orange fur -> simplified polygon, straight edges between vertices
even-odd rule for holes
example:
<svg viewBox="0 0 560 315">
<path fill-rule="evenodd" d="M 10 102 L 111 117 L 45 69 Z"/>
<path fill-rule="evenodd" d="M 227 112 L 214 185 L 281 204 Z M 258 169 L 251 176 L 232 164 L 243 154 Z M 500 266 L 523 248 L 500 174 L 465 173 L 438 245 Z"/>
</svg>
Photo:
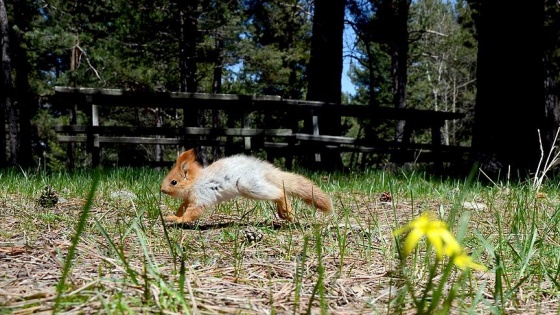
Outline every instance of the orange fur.
<svg viewBox="0 0 560 315">
<path fill-rule="evenodd" d="M 291 194 L 298 197 L 308 204 L 326 213 L 333 211 L 329 196 L 311 181 L 304 176 L 280 170 L 269 163 L 249 156 L 237 155 L 219 160 L 206 168 L 202 167 L 196 160 L 196 153 L 192 149 L 182 153 L 163 181 L 161 187 L 162 192 L 176 198 L 184 200 L 175 215 L 166 217 L 167 221 L 180 223 L 195 221 L 203 212 L 207 208 L 220 202 L 228 200 L 238 196 L 260 200 L 273 200 L 276 204 L 279 217 L 290 221 L 294 220 L 294 213 L 288 198 Z"/>
</svg>

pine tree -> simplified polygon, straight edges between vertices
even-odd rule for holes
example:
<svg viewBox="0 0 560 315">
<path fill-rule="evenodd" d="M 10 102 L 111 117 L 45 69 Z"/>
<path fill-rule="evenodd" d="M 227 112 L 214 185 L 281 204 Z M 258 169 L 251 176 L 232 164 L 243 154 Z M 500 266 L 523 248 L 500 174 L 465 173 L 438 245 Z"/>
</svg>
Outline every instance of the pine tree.
<svg viewBox="0 0 560 315">
<path fill-rule="evenodd" d="M 311 2 L 295 0 L 287 1 L 274 1 L 252 0 L 245 2 L 244 26 L 246 30 L 243 36 L 237 51 L 241 62 L 240 64 L 239 79 L 247 90 L 242 92 L 264 94 L 279 95 L 286 98 L 302 99 L 305 91 L 305 72 L 309 57 L 311 29 L 311 22 L 309 15 L 311 8 Z"/>
<path fill-rule="evenodd" d="M 460 17 L 468 14 L 466 5 L 463 0 L 453 3 L 436 0 L 422 0 L 414 3 L 411 8 L 410 30 L 413 37 L 411 48 L 408 89 L 408 104 L 414 108 L 441 111 L 460 111 L 464 113 L 472 113 L 474 109 L 474 97 L 476 90 L 475 78 L 476 60 L 476 53 L 473 36 L 459 24 Z M 449 123 L 443 128 L 444 144 L 470 144 L 468 135 L 473 118 L 472 114 L 458 126 L 454 121 Z"/>
</svg>

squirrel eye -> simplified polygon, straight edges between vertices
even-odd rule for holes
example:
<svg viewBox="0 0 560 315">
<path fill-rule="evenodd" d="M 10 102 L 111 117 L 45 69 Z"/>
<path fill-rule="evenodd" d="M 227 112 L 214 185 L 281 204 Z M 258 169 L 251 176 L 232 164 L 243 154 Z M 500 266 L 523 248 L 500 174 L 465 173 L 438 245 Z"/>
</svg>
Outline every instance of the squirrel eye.
<svg viewBox="0 0 560 315">
<path fill-rule="evenodd" d="M 172 180 L 171 183 L 174 187 L 177 183 L 177 181 L 176 180 Z"/>
</svg>

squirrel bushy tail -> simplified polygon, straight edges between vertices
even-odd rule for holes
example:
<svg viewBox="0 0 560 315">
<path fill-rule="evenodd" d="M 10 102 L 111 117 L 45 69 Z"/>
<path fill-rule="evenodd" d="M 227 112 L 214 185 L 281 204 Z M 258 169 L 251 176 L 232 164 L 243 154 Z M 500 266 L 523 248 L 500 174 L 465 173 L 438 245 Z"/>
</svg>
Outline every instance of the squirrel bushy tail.
<svg viewBox="0 0 560 315">
<path fill-rule="evenodd" d="M 317 185 L 307 178 L 301 175 L 282 171 L 280 176 L 274 176 L 270 179 L 275 182 L 275 184 L 284 189 L 287 193 L 298 197 L 307 204 L 317 208 L 323 212 L 328 213 L 332 212 L 332 205 L 329 196 L 318 187 Z"/>
</svg>

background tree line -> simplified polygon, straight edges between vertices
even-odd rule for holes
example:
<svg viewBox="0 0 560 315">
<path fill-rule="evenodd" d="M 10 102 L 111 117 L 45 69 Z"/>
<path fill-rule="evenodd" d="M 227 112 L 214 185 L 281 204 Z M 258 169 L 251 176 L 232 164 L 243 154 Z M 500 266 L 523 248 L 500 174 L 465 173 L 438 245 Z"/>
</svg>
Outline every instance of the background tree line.
<svg viewBox="0 0 560 315">
<path fill-rule="evenodd" d="M 447 144 L 473 145 L 474 158 L 495 171 L 509 165 L 521 170 L 531 170 L 540 156 L 537 128 L 542 131 L 545 148 L 550 148 L 558 125 L 558 5 L 550 0 L 515 6 L 506 1 L 380 0 L 291 0 L 287 1 L 261 0 L 126 1 L 122 0 L 60 1 L 0 0 L 1 52 L 3 67 L 0 91 L 0 120 L 5 122 L 6 137 L 0 138 L 5 153 L 0 158 L 0 166 L 33 166 L 45 149 L 50 167 L 60 167 L 67 153 L 55 140 L 51 125 L 70 119 L 66 112 L 45 101 L 55 85 L 116 88 L 134 90 L 253 94 L 275 94 L 287 98 L 361 104 L 365 105 L 467 112 L 466 120 L 445 126 L 444 139 Z M 337 117 L 321 117 L 328 129 L 320 132 L 335 135 L 351 133 L 367 138 L 388 138 L 400 140 L 404 125 L 371 120 L 340 122 Z M 180 112 L 142 112 L 112 112 L 115 122 L 139 125 L 159 122 L 165 124 L 217 125 L 222 123 L 218 112 L 201 112 L 195 117 L 182 117 Z M 349 74 L 356 89 L 354 93 L 340 94 L 343 60 L 351 60 Z M 135 147 L 139 161 L 154 159 L 159 153 Z M 327 162 L 335 166 L 337 156 Z"/>
</svg>

